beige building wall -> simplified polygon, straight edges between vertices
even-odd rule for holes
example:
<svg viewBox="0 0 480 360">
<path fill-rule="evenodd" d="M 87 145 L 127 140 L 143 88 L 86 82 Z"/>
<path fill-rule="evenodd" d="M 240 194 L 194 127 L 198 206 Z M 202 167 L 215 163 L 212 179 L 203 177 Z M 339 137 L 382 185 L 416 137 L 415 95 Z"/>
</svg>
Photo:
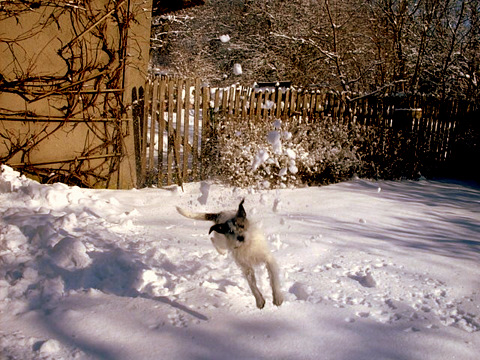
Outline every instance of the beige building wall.
<svg viewBox="0 0 480 360">
<path fill-rule="evenodd" d="M 150 32 L 152 0 L 131 1 L 95 0 L 79 0 L 72 2 L 58 2 L 56 6 L 40 6 L 32 8 L 19 1 L 6 4 L 0 17 L 0 162 L 8 164 L 32 176 L 48 182 L 63 181 L 92 187 L 127 188 L 135 186 L 135 163 L 131 109 L 131 89 L 144 85 L 149 61 Z"/>
</svg>

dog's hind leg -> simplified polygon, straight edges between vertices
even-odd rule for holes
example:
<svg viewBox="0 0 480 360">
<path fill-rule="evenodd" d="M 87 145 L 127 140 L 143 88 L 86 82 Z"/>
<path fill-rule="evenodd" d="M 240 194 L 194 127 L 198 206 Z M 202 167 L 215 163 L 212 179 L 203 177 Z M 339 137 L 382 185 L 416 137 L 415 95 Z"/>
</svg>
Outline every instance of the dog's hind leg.
<svg viewBox="0 0 480 360">
<path fill-rule="evenodd" d="M 283 301 L 283 295 L 280 288 L 279 271 L 277 263 L 273 257 L 269 257 L 266 262 L 266 267 L 269 275 L 270 283 L 272 290 L 273 300 L 273 304 L 277 306 L 281 305 Z"/>
<path fill-rule="evenodd" d="M 257 286 L 256 281 L 255 272 L 253 268 L 251 267 L 246 266 L 242 266 L 242 270 L 247 280 L 251 290 L 255 298 L 257 307 L 261 309 L 265 306 L 265 301 L 260 291 Z"/>
</svg>

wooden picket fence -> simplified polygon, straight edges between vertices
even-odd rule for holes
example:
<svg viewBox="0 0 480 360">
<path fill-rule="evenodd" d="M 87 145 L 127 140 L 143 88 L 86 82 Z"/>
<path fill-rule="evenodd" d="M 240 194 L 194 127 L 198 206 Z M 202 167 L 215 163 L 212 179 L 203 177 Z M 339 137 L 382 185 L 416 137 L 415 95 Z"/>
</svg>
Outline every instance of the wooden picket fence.
<svg viewBox="0 0 480 360">
<path fill-rule="evenodd" d="M 247 121 L 251 123 L 279 119 L 320 126 L 324 119 L 344 124 L 358 124 L 364 126 L 375 126 L 392 131 L 403 131 L 404 137 L 417 146 L 416 155 L 428 152 L 430 161 L 443 162 L 451 156 L 451 146 L 455 138 L 459 122 L 472 112 L 474 104 L 460 100 L 440 100 L 432 96 L 420 95 L 408 95 L 395 93 L 369 96 L 349 93 L 339 93 L 306 89 L 282 88 L 277 87 L 259 88 L 236 85 L 225 88 L 211 88 L 199 79 L 184 79 L 159 76 L 148 79 L 144 88 L 132 93 L 136 150 L 138 186 L 182 184 L 188 181 L 195 181 L 208 177 L 207 168 L 209 149 L 212 144 L 214 131 L 219 121 Z"/>
</svg>

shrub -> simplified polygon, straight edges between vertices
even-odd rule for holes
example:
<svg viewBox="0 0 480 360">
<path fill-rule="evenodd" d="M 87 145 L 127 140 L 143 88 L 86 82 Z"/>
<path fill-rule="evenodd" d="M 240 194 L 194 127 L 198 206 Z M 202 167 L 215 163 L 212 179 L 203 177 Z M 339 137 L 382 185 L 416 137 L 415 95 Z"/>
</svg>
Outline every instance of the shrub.
<svg viewBox="0 0 480 360">
<path fill-rule="evenodd" d="M 360 125 L 349 126 L 336 123 L 333 119 L 328 118 L 311 124 L 302 123 L 294 119 L 288 122 L 279 121 L 251 123 L 237 119 L 222 121 L 217 125 L 214 150 L 211 154 L 209 163 L 210 173 L 232 185 L 243 187 L 252 186 L 259 188 L 273 188 L 293 186 L 323 184 L 341 181 L 352 177 L 361 167 L 362 161 L 358 149 L 362 131 Z"/>
</svg>

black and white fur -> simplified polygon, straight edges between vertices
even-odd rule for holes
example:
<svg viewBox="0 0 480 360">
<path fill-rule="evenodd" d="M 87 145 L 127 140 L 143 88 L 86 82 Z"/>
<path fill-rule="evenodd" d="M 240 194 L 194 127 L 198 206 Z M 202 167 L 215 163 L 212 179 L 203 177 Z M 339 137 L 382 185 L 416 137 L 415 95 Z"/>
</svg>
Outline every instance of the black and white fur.
<svg viewBox="0 0 480 360">
<path fill-rule="evenodd" d="M 273 297 L 273 304 L 277 306 L 281 305 L 283 301 L 283 296 L 280 288 L 279 273 L 278 266 L 269 249 L 264 235 L 260 228 L 254 224 L 250 223 L 247 217 L 246 212 L 243 206 L 244 200 L 242 200 L 237 211 L 226 211 L 218 213 L 196 213 L 177 207 L 177 211 L 182 215 L 188 218 L 199 220 L 213 221 L 216 224 L 210 227 L 209 234 L 213 232 L 212 242 L 214 246 L 220 254 L 224 254 L 228 251 L 231 252 L 236 263 L 240 266 L 253 294 L 255 298 L 257 307 L 261 309 L 265 306 L 265 300 L 257 286 L 254 267 L 264 263 L 268 271 Z"/>
</svg>

